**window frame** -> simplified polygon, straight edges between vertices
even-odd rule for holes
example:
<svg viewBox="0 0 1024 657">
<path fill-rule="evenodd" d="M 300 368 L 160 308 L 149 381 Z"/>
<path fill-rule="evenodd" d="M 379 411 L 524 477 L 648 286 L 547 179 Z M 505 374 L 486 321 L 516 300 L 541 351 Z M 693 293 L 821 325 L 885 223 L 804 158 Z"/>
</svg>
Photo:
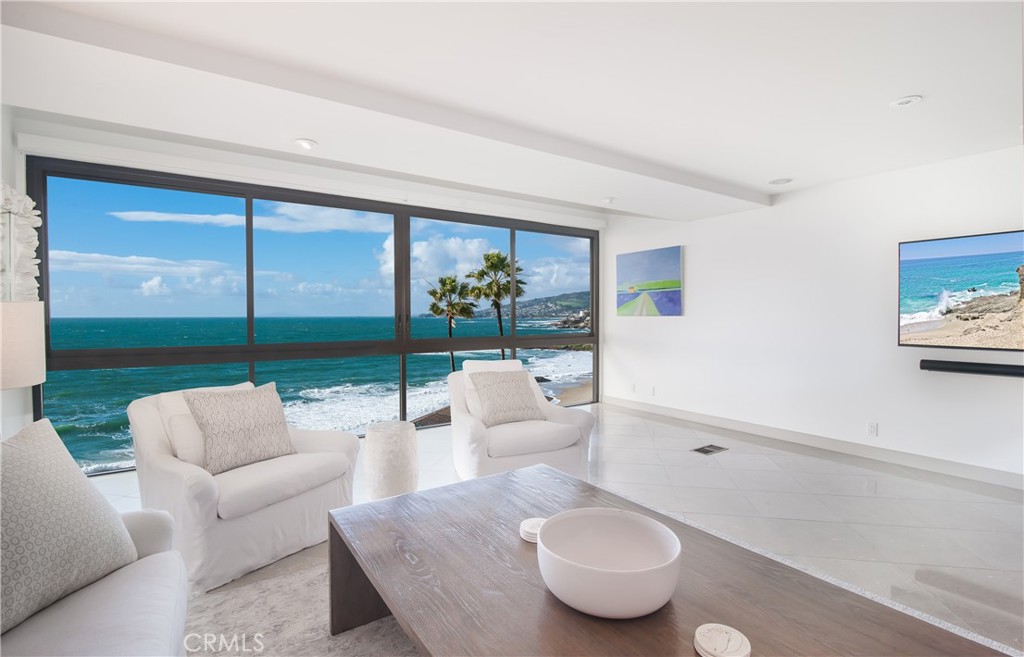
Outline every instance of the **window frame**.
<svg viewBox="0 0 1024 657">
<path fill-rule="evenodd" d="M 26 156 L 27 192 L 36 201 L 42 217 L 37 255 L 40 261 L 39 289 L 45 315 L 45 346 L 48 371 L 236 363 L 248 363 L 249 381 L 254 381 L 257 361 L 325 359 L 380 355 L 399 355 L 400 419 L 407 419 L 407 383 L 406 360 L 408 355 L 436 352 L 507 349 L 515 359 L 517 349 L 561 347 L 570 344 L 590 344 L 593 357 L 593 396 L 590 403 L 597 401 L 599 373 L 599 231 L 588 229 L 547 224 L 531 221 L 247 183 L 40 156 Z M 246 339 L 245 344 L 168 347 L 80 349 L 52 349 L 50 331 L 51 326 L 47 178 L 51 176 L 235 197 L 245 200 L 246 306 Z M 411 337 L 410 222 L 415 217 L 506 229 L 510 230 L 510 260 L 516 261 L 516 231 L 589 238 L 591 332 L 560 336 L 516 334 L 516 298 L 510 299 L 510 331 L 504 336 L 417 338 Z M 394 339 L 348 341 L 255 343 L 253 204 L 257 200 L 305 204 L 392 215 L 394 222 Z M 33 412 L 36 419 L 44 417 L 42 385 L 33 387 Z"/>
</svg>

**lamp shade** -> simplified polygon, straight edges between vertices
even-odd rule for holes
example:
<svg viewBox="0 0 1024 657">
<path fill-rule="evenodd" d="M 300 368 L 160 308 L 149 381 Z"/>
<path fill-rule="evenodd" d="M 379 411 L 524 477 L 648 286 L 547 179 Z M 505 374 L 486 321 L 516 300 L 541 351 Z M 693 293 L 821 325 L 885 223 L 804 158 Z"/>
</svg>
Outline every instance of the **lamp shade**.
<svg viewBox="0 0 1024 657">
<path fill-rule="evenodd" d="M 0 388 L 5 389 L 29 387 L 42 383 L 45 379 L 44 313 L 43 302 L 39 301 L 0 302 Z"/>
</svg>

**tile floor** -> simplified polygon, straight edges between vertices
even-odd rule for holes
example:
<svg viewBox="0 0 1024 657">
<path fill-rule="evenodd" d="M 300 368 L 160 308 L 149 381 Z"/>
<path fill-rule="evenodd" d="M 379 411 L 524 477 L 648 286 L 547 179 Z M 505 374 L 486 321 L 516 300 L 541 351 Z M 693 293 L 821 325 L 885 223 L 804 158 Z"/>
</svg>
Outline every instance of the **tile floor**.
<svg viewBox="0 0 1024 657">
<path fill-rule="evenodd" d="M 989 485 L 607 405 L 589 407 L 598 419 L 592 442 L 590 481 L 651 506 L 769 551 L 1020 650 L 1024 650 L 1024 516 L 1021 491 Z M 448 427 L 420 431 L 420 488 L 429 488 L 458 481 L 452 465 Z M 117 508 L 124 510 L 140 507 L 135 472 L 91 478 Z M 355 477 L 355 503 L 367 501 L 360 462 Z M 729 450 L 707 457 L 690 450 L 711 442 Z"/>
</svg>

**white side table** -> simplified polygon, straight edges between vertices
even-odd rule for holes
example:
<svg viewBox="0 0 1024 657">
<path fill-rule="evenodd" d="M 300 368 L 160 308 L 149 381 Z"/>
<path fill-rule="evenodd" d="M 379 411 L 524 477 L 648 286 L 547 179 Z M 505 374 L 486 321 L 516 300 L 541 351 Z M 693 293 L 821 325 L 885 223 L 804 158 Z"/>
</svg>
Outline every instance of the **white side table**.
<svg viewBox="0 0 1024 657">
<path fill-rule="evenodd" d="M 391 421 L 368 426 L 365 434 L 364 457 L 364 469 L 369 499 L 374 500 L 399 495 L 415 491 L 418 485 L 418 451 L 415 424 L 407 421 Z"/>
</svg>

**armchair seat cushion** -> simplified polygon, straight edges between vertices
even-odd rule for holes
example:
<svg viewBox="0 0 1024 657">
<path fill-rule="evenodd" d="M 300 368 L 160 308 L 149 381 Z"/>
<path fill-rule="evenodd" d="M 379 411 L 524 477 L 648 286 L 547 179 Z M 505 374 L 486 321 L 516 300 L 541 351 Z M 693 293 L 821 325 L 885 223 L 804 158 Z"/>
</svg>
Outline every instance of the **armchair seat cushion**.
<svg viewBox="0 0 1024 657">
<path fill-rule="evenodd" d="M 290 454 L 269 460 L 254 463 L 223 472 L 214 477 L 218 492 L 218 516 L 225 520 L 242 517 L 281 501 L 294 497 L 345 475 L 351 467 L 348 457 L 341 452 L 315 452 Z"/>
<path fill-rule="evenodd" d="M 187 573 L 181 555 L 174 551 L 164 551 L 139 559 L 43 609 L 3 635 L 2 648 L 4 655 L 104 655 L 178 655 L 183 653 L 182 642 L 186 624 L 188 591 Z"/>
<path fill-rule="evenodd" d="M 556 451 L 572 446 L 580 440 L 580 430 L 574 425 L 538 420 L 529 420 L 493 426 L 487 429 L 487 452 L 490 457 L 505 457 Z"/>
</svg>

